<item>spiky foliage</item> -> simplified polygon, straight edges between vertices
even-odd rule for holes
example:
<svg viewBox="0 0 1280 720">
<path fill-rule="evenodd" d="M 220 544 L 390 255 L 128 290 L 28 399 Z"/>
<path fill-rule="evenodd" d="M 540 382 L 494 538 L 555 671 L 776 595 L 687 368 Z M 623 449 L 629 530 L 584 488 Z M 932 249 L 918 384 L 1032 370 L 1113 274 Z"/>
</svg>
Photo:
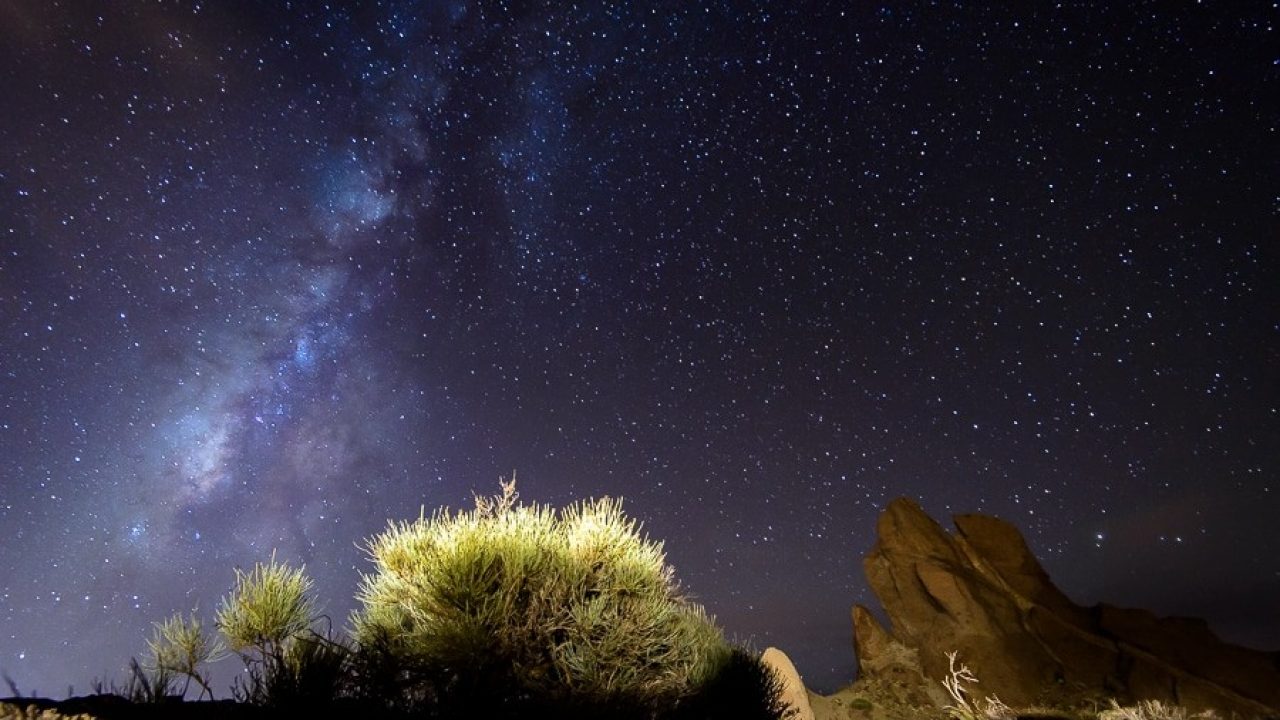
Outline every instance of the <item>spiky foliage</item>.
<svg viewBox="0 0 1280 720">
<path fill-rule="evenodd" d="M 202 623 L 195 613 L 186 618 L 179 612 L 160 623 L 154 623 L 152 638 L 147 641 L 148 649 L 147 666 L 154 671 L 162 670 L 185 676 L 188 684 L 193 680 L 202 688 L 201 696 L 208 695 L 211 700 L 213 696 L 207 677 L 200 668 L 204 665 L 216 661 L 222 657 L 225 649 L 220 639 L 205 632 Z M 185 684 L 180 694 L 185 695 L 187 688 Z"/>
<path fill-rule="evenodd" d="M 222 601 L 217 614 L 217 623 L 230 645 L 245 661 L 246 675 L 232 691 L 238 699 L 259 705 L 280 706 L 304 701 L 308 704 L 322 703 L 337 697 L 344 674 L 343 665 L 348 654 L 346 647 L 314 631 L 318 616 L 312 593 L 313 583 L 303 570 L 277 561 L 274 554 L 268 563 L 259 563 L 249 572 L 237 570 L 235 587 Z"/>
<path fill-rule="evenodd" d="M 270 653 L 290 639 L 303 634 L 310 628 L 316 617 L 316 609 L 312 594 L 312 582 L 302 568 L 291 568 L 286 564 L 277 562 L 274 553 L 268 563 L 257 563 L 250 573 L 236 569 L 236 583 L 231 593 L 223 598 L 217 613 L 217 625 L 229 642 L 232 649 L 239 652 L 250 648 Z"/>
<path fill-rule="evenodd" d="M 276 562 L 274 551 L 269 562 L 260 562 L 247 572 L 236 568 L 236 587 L 224 598 L 218 610 L 218 628 L 226 635 L 232 650 L 239 652 L 253 648 L 264 651 L 270 651 L 307 630 L 316 617 L 315 602 L 311 596 L 312 581 L 301 568 L 291 568 L 282 562 Z"/>
<path fill-rule="evenodd" d="M 358 597 L 364 607 L 352 617 L 353 632 L 359 646 L 381 648 L 398 666 L 415 668 L 417 682 L 430 677 L 431 681 L 401 690 L 435 698 L 500 694 L 516 699 L 573 698 L 575 702 L 630 703 L 659 708 L 705 684 L 726 661 L 731 649 L 703 609 L 681 596 L 660 544 L 646 539 L 615 499 L 583 502 L 559 513 L 543 506 L 519 504 L 511 481 L 498 497 L 478 499 L 474 510 L 452 514 L 442 510 L 412 522 L 394 524 L 367 543 L 376 571 L 363 578 Z"/>
<path fill-rule="evenodd" d="M 351 681 L 348 666 L 351 650 L 342 643 L 309 630 L 285 643 L 279 652 L 264 656 L 261 661 L 254 659 L 246 664 L 246 676 L 236 688 L 237 698 L 248 703 L 297 711 L 329 708 L 347 692 Z"/>
<path fill-rule="evenodd" d="M 1208 710 L 1192 714 L 1182 707 L 1166 705 L 1156 700 L 1143 701 L 1133 706 L 1122 707 L 1112 699 L 1110 708 L 1101 712 L 1098 720 L 1213 720 L 1219 717 L 1214 711 Z"/>
<path fill-rule="evenodd" d="M 171 669 L 163 667 L 157 667 L 149 671 L 135 658 L 131 658 L 129 665 L 129 676 L 124 686 L 116 693 L 135 703 L 142 704 L 158 703 L 166 701 L 176 692 L 177 678 Z"/>
</svg>

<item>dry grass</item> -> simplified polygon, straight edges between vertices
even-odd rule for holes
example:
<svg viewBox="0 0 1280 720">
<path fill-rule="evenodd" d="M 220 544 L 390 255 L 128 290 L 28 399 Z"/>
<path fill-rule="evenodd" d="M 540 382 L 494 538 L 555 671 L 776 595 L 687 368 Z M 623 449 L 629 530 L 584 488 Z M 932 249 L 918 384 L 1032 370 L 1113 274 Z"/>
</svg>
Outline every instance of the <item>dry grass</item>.
<svg viewBox="0 0 1280 720">
<path fill-rule="evenodd" d="M 1019 718 L 1058 718 L 1070 720 L 1220 720 L 1221 716 L 1210 710 L 1194 712 L 1180 706 L 1168 705 L 1156 700 L 1146 700 L 1133 705 L 1122 706 L 1114 700 L 1110 700 L 1110 707 L 1102 710 L 1083 710 L 1079 708 L 1055 708 L 1042 706 L 1011 708 L 994 695 L 986 696 L 980 702 L 973 687 L 978 684 L 978 679 L 971 669 L 958 661 L 958 652 L 948 652 L 949 668 L 948 676 L 940 681 L 953 701 L 942 710 L 950 720 L 1015 720 Z"/>
<path fill-rule="evenodd" d="M 1156 700 L 1143 701 L 1133 706 L 1122 707 L 1113 700 L 1111 703 L 1112 707 L 1099 713 L 1098 720 L 1217 720 L 1220 716 L 1211 710 L 1202 711 L 1193 714 L 1184 708 L 1164 704 Z"/>
<path fill-rule="evenodd" d="M 958 651 L 946 652 L 949 663 L 949 675 L 940 682 L 954 701 L 943 709 L 952 720 L 1004 720 L 1015 717 L 1014 711 L 993 694 L 979 701 L 969 687 L 978 684 L 978 680 L 966 664 L 957 665 Z"/>
</svg>

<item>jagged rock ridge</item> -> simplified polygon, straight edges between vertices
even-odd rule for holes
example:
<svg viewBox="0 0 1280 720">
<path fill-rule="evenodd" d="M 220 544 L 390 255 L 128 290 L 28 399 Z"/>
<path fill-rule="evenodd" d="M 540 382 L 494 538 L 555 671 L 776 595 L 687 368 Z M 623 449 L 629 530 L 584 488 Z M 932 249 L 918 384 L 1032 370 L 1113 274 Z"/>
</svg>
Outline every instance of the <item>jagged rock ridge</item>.
<svg viewBox="0 0 1280 720">
<path fill-rule="evenodd" d="M 974 514 L 955 516 L 956 534 L 949 534 L 909 499 L 892 502 L 878 520 L 878 542 L 864 560 L 864 572 L 892 625 L 887 631 L 865 607 L 853 608 L 855 646 L 863 678 L 914 676 L 929 692 L 947 672 L 946 652 L 953 650 L 980 676 L 983 691 L 993 693 L 1012 706 L 1037 702 L 1068 703 L 1089 697 L 1113 697 L 1124 700 L 1150 699 L 1248 716 L 1280 716 L 1280 653 L 1265 653 L 1223 643 L 1202 620 L 1157 617 L 1146 611 L 1117 608 L 1103 604 L 1090 607 L 1077 606 L 1053 584 L 1015 527 L 997 518 Z"/>
</svg>

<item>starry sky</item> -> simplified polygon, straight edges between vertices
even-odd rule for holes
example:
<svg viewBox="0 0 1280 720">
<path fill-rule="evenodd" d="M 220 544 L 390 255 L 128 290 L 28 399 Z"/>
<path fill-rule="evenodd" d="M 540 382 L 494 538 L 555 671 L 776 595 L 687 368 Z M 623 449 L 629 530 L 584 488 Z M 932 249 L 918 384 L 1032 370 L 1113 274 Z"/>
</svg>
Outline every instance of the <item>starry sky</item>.
<svg viewBox="0 0 1280 720">
<path fill-rule="evenodd" d="M 1280 260 L 1277 244 L 1277 12 L 1271 3 L 372 2 L 366 3 L 5 0 L 0 12 L 0 669 L 24 692 L 57 695 L 122 675 L 156 620 L 197 606 L 208 618 L 240 568 L 271 556 L 306 564 L 326 610 L 341 625 L 366 562 L 361 541 L 422 507 L 464 507 L 516 470 L 523 499 L 556 504 L 615 495 L 660 540 L 684 585 L 735 638 L 787 650 L 811 686 L 831 691 L 854 677 L 849 606 L 874 602 L 860 571 L 879 511 L 895 496 L 915 497 L 935 517 L 980 510 L 1014 522 L 1070 597 L 1207 617 L 1228 640 L 1280 648 Z"/>
</svg>

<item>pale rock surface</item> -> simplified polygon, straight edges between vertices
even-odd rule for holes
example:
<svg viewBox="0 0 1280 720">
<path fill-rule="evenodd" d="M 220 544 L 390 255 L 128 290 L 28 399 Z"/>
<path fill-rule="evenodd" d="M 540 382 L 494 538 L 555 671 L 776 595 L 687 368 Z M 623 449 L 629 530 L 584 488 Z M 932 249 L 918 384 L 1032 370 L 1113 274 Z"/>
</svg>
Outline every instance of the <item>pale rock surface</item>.
<svg viewBox="0 0 1280 720">
<path fill-rule="evenodd" d="M 783 686 L 782 693 L 782 700 L 796 710 L 795 714 L 791 716 L 792 720 L 814 720 L 815 716 L 809 700 L 809 695 L 794 665 L 788 656 L 782 651 L 776 648 L 770 647 L 762 654 L 762 662 L 779 676 Z"/>
</svg>

